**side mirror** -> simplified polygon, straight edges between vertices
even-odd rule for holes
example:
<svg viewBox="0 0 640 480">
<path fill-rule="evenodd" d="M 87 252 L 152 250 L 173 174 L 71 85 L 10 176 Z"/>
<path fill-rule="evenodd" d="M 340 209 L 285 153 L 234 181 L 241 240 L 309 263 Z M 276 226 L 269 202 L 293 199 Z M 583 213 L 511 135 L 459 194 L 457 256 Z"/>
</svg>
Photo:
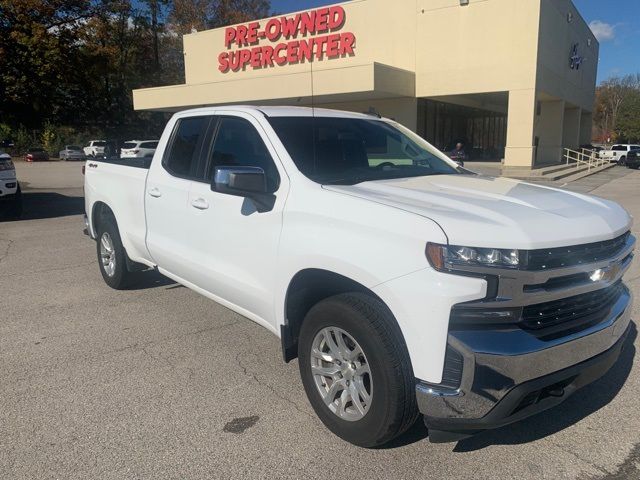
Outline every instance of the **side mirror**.
<svg viewBox="0 0 640 480">
<path fill-rule="evenodd" d="M 274 206 L 276 197 L 272 193 L 268 192 L 266 174 L 262 168 L 245 166 L 232 167 L 223 166 L 215 168 L 211 189 L 216 192 L 251 199 L 254 203 L 258 212 L 264 212 L 271 211 Z"/>
</svg>

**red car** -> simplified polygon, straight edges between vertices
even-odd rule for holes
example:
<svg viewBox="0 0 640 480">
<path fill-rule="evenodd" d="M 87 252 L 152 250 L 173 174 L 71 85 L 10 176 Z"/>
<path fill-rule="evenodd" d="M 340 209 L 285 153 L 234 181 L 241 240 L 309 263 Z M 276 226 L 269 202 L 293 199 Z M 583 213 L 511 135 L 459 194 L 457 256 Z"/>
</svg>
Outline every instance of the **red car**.
<svg viewBox="0 0 640 480">
<path fill-rule="evenodd" d="M 25 161 L 29 162 L 40 161 L 49 161 L 49 155 L 44 149 L 40 148 L 30 148 L 27 153 L 25 157 Z"/>
</svg>

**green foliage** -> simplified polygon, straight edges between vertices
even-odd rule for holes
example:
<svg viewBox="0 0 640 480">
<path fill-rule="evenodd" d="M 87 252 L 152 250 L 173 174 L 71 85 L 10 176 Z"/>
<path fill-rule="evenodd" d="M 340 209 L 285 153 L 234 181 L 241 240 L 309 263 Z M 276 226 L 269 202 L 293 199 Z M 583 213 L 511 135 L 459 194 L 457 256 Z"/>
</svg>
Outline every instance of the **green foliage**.
<svg viewBox="0 0 640 480">
<path fill-rule="evenodd" d="M 25 153 L 27 149 L 35 145 L 34 139 L 34 135 L 28 131 L 25 127 L 21 126 L 14 130 L 13 135 L 14 148 L 12 153 L 15 155 L 21 155 Z"/>
<path fill-rule="evenodd" d="M 56 135 L 55 128 L 51 122 L 47 121 L 45 124 L 41 134 L 41 144 L 44 149 L 50 153 L 53 154 L 59 150 L 55 148 L 59 145 L 58 140 L 58 136 Z"/>
<path fill-rule="evenodd" d="M 594 112 L 594 140 L 601 142 L 611 141 L 616 143 L 640 141 L 638 130 L 640 126 L 640 108 L 638 108 L 638 99 L 640 95 L 640 73 L 621 77 L 613 77 L 603 82 L 596 90 L 596 100 Z"/>
<path fill-rule="evenodd" d="M 65 143 L 83 143 L 91 137 L 125 140 L 135 137 L 158 137 L 166 120 L 165 114 L 133 112 L 132 89 L 180 83 L 184 81 L 184 57 L 182 53 L 182 39 L 178 32 L 190 32 L 196 18 L 203 29 L 265 16 L 271 7 L 267 0 L 0 0 L 0 115 L 14 138 L 21 136 L 21 148 L 42 141 L 53 155 Z M 70 126 L 74 131 L 60 131 L 61 125 Z M 184 15 L 176 14 L 182 8 Z"/>
<path fill-rule="evenodd" d="M 634 90 L 628 94 L 628 96 L 621 107 L 616 126 L 616 131 L 619 141 L 623 141 L 626 143 L 636 143 L 640 142 L 640 90 Z"/>
</svg>

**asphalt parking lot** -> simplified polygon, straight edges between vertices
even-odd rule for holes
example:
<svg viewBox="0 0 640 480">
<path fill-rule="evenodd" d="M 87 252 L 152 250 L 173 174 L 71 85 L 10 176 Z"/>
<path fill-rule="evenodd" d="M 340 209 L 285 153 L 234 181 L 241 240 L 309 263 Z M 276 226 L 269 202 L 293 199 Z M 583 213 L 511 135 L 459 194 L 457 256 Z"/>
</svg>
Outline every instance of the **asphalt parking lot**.
<svg viewBox="0 0 640 480">
<path fill-rule="evenodd" d="M 402 479 L 416 478 L 497 479 L 640 479 L 640 376 L 637 335 L 634 331 L 620 360 L 606 376 L 581 391 L 559 407 L 517 424 L 453 444 L 430 444 L 420 423 L 388 449 L 366 450 L 349 445 L 330 434 L 317 419 L 305 397 L 296 362 L 282 363 L 279 341 L 262 327 L 154 273 L 142 275 L 132 289 L 121 293 L 108 289 L 99 274 L 94 243 L 82 234 L 83 201 L 81 163 L 17 164 L 25 201 L 25 220 L 0 224 L 0 479 L 154 479 L 301 478 Z M 637 218 L 640 214 L 640 172 L 617 168 L 581 189 L 622 203 Z M 640 290 L 640 267 L 637 261 L 625 277 L 637 297 Z"/>
</svg>

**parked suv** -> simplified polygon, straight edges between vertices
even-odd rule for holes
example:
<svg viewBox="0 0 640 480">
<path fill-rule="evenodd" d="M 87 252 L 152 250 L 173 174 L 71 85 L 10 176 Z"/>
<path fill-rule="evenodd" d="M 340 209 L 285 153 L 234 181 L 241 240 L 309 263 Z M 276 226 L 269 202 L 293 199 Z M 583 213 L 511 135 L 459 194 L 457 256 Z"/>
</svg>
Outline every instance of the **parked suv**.
<svg viewBox="0 0 640 480">
<path fill-rule="evenodd" d="M 632 169 L 636 169 L 640 168 L 640 148 L 637 148 L 630 150 L 627 155 L 626 161 L 626 165 L 627 167 Z"/>
<path fill-rule="evenodd" d="M 158 140 L 152 140 L 140 141 L 138 140 L 131 140 L 123 144 L 120 151 L 121 158 L 148 158 L 153 156 L 158 146 Z"/>
<path fill-rule="evenodd" d="M 8 154 L 2 153 L 0 156 L 0 211 L 8 215 L 9 217 L 16 218 L 20 216 L 22 212 L 22 199 L 20 187 L 18 183 L 15 167 L 11 158 Z"/>
</svg>

